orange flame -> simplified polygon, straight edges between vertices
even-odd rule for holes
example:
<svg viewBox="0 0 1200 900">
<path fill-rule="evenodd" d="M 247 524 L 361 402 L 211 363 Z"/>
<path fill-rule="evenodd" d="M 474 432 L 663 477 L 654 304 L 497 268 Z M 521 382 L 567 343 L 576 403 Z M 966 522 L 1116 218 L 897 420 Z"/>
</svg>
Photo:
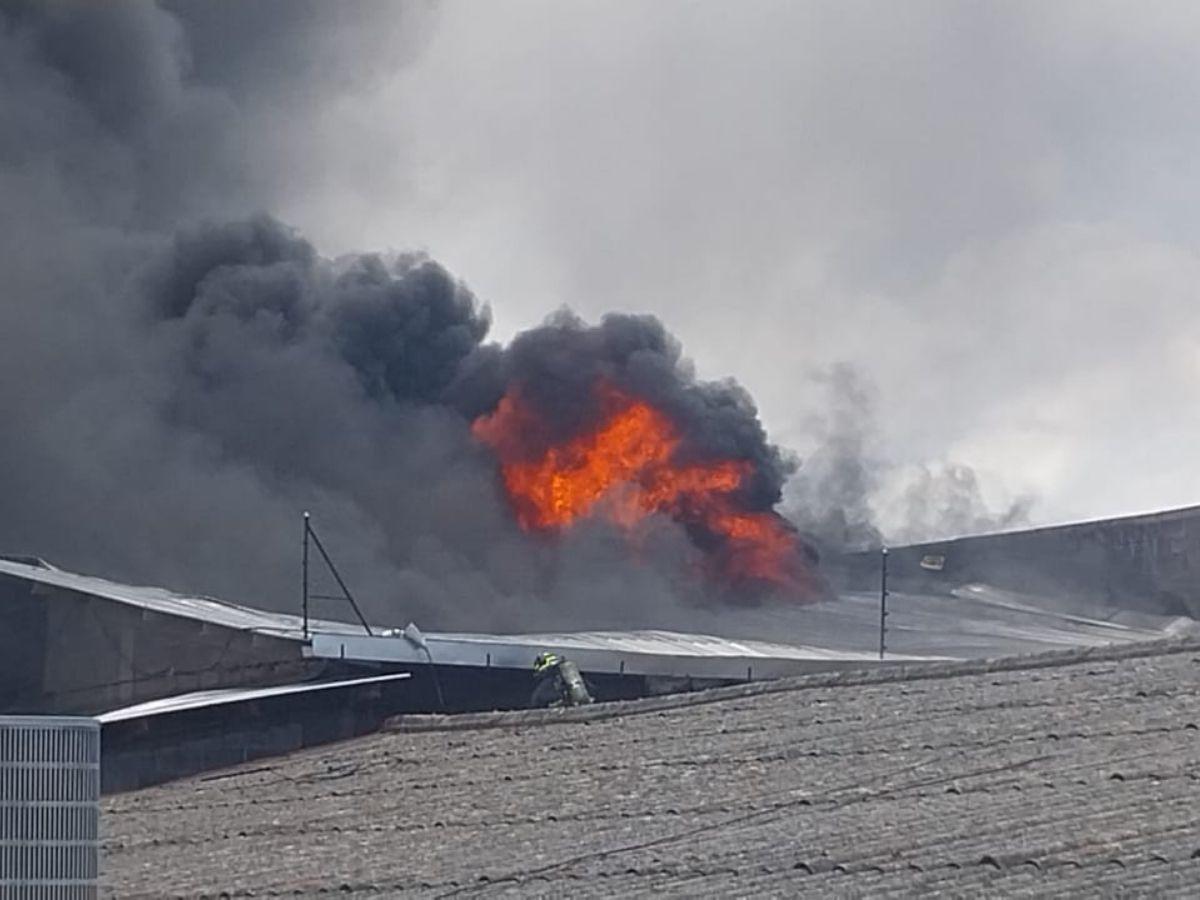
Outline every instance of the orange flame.
<svg viewBox="0 0 1200 900">
<path fill-rule="evenodd" d="M 731 460 L 682 465 L 673 461 L 682 440 L 672 420 L 651 405 L 602 381 L 596 388 L 604 413 L 598 426 L 571 439 L 529 454 L 522 447 L 538 426 L 536 414 L 513 389 L 503 397 L 495 411 L 476 420 L 471 428 L 477 439 L 494 449 L 500 458 L 502 478 L 519 524 L 526 530 L 560 530 L 590 514 L 601 514 L 629 528 L 652 514 L 663 513 L 703 531 L 720 544 L 719 570 L 732 581 L 752 580 L 800 589 L 806 574 L 796 535 L 782 518 L 773 513 L 739 510 L 735 493 L 753 470 L 749 461 Z"/>
</svg>

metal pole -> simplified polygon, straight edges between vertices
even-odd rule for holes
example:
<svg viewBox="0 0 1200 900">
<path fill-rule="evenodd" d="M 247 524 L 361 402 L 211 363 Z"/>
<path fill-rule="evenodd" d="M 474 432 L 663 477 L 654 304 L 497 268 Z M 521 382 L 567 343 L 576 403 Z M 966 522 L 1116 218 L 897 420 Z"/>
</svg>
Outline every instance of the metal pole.
<svg viewBox="0 0 1200 900">
<path fill-rule="evenodd" d="M 880 609 L 879 656 L 880 660 L 884 659 L 886 648 L 886 634 L 887 600 L 888 595 L 887 582 L 888 571 L 887 567 L 888 559 L 888 549 L 884 546 L 881 551 L 881 576 Z"/>
<path fill-rule="evenodd" d="M 374 636 L 370 627 L 353 597 L 314 529 L 309 526 L 308 532 L 316 547 L 344 595 L 349 602 L 368 636 Z"/>
<path fill-rule="evenodd" d="M 303 514 L 303 526 L 304 530 L 303 541 L 302 572 L 302 604 L 303 626 L 303 636 L 306 641 L 309 636 L 309 579 L 308 575 L 309 563 L 309 541 L 310 527 L 309 523 L 310 515 L 306 510 Z"/>
</svg>

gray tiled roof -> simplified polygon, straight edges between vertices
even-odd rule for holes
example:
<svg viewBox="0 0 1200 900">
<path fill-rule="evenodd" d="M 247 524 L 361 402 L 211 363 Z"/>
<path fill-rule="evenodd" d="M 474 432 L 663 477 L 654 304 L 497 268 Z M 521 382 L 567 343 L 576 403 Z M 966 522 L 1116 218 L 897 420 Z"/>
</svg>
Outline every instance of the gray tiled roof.
<svg viewBox="0 0 1200 900">
<path fill-rule="evenodd" d="M 595 721 L 468 730 L 390 733 L 105 800 L 103 885 L 120 896 L 206 893 L 337 892 L 486 895 L 879 895 L 940 890 L 960 894 L 1151 892 L 1195 896 L 1200 870 L 1200 646 L 1176 644 L 1148 657 L 1121 650 L 1060 657 L 1052 667 L 987 669 L 979 663 L 943 667 L 937 678 L 800 679 L 769 691 L 756 684 L 723 700 Z"/>
</svg>

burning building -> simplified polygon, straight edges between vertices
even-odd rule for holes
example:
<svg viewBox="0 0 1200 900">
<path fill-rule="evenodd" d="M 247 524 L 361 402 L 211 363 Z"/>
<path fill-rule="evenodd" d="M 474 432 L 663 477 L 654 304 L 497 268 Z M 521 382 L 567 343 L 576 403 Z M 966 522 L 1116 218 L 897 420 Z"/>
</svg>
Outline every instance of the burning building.
<svg viewBox="0 0 1200 900">
<path fill-rule="evenodd" d="M 654 516 L 661 515 L 681 525 L 706 558 L 697 571 L 716 578 L 734 591 L 773 589 L 797 599 L 812 599 L 817 595 L 816 557 L 788 522 L 770 508 L 756 509 L 747 487 L 758 476 L 753 461 L 738 458 L 690 459 L 689 438 L 666 413 L 601 377 L 579 404 L 594 411 L 575 434 L 558 440 L 546 434 L 545 418 L 520 384 L 509 387 L 495 411 L 475 420 L 472 432 L 498 454 L 502 479 L 519 525 L 529 531 L 552 532 L 569 528 L 585 516 L 600 515 L 632 534 Z"/>
<path fill-rule="evenodd" d="M 653 316 L 611 315 L 592 325 L 563 310 L 504 345 L 488 341 L 489 313 L 464 284 L 428 257 L 359 255 L 327 260 L 293 230 L 266 216 L 186 229 L 129 264 L 113 288 L 111 314 L 102 333 L 104 366 L 85 383 L 63 386 L 71 416 L 24 427 L 24 453 L 10 465 L 15 483 L 39 485 L 35 492 L 11 491 L 0 533 L 2 546 L 126 581 L 236 598 L 277 610 L 294 609 L 295 516 L 310 508 L 357 577 L 369 616 L 385 621 L 402 614 L 441 628 L 504 629 L 686 625 L 690 609 L 776 597 L 792 604 L 822 593 L 814 552 L 775 509 L 794 463 L 768 440 L 750 396 L 734 382 L 697 380 L 677 341 Z M 98 510 L 120 528 L 99 527 Z"/>
</svg>

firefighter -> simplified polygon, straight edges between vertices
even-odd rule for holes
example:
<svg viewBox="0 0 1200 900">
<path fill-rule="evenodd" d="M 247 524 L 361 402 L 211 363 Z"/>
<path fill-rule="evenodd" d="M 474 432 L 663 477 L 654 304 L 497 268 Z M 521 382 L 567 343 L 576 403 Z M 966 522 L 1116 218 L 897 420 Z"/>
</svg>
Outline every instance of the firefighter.
<svg viewBox="0 0 1200 900">
<path fill-rule="evenodd" d="M 535 687 L 530 702 L 530 708 L 577 706 L 591 704 L 593 699 L 576 664 L 553 653 L 543 652 L 537 656 L 534 662 Z"/>
</svg>

